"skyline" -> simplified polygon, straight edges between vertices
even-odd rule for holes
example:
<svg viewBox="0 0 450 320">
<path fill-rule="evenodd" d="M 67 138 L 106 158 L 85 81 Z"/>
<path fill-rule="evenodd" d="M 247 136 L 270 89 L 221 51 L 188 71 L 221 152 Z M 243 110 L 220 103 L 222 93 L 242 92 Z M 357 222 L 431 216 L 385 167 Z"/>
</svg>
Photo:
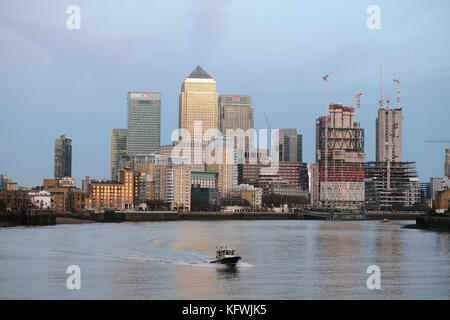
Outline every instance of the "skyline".
<svg viewBox="0 0 450 320">
<path fill-rule="evenodd" d="M 1 5 L 0 38 L 7 49 L 0 53 L 4 71 L 0 88 L 3 100 L 0 112 L 8 121 L 2 124 L 0 142 L 5 156 L 0 159 L 0 171 L 22 185 L 31 187 L 42 183 L 42 179 L 53 175 L 53 141 L 63 133 L 73 141 L 73 173 L 78 185 L 82 176 L 109 177 L 110 135 L 112 128 L 126 128 L 126 94 L 130 91 L 161 92 L 161 144 L 170 144 L 170 132 L 177 128 L 178 95 L 182 81 L 199 64 L 216 80 L 218 94 L 251 94 L 255 117 L 255 128 L 266 128 L 263 112 L 267 110 L 273 128 L 297 128 L 303 136 L 303 160 L 309 164 L 314 163 L 315 119 L 323 114 L 325 104 L 323 74 L 335 70 L 329 81 L 329 102 L 354 105 L 353 95 L 361 90 L 361 127 L 365 129 L 367 161 L 375 160 L 375 120 L 378 109 L 379 91 L 378 63 L 383 63 L 384 89 L 395 102 L 395 89 L 392 73 L 404 70 L 410 51 L 415 53 L 402 78 L 401 95 L 403 111 L 403 161 L 416 161 L 420 181 L 442 176 L 446 144 L 423 143 L 425 139 L 448 139 L 446 99 L 439 92 L 445 92 L 450 79 L 449 44 L 438 39 L 447 37 L 450 23 L 445 18 L 447 2 L 437 1 L 430 7 L 418 2 L 401 2 L 393 4 L 382 1 L 375 1 L 382 9 L 382 30 L 368 30 L 365 25 L 367 2 L 339 6 L 339 17 L 332 15 L 337 4 L 329 4 L 322 9 L 319 5 L 287 3 L 285 7 L 303 10 L 284 10 L 282 23 L 276 14 L 269 14 L 275 5 L 266 3 L 252 8 L 252 1 L 238 3 L 229 1 L 206 5 L 203 10 L 217 17 L 204 20 L 199 12 L 182 2 L 173 12 L 162 2 L 141 3 L 142 7 L 162 12 L 169 22 L 162 24 L 167 28 L 153 28 L 161 20 L 156 16 L 152 23 L 141 20 L 145 17 L 132 10 L 133 4 L 117 4 L 104 13 L 94 4 L 78 0 L 84 18 L 80 30 L 70 31 L 65 28 L 67 1 L 51 6 L 39 5 L 42 15 L 34 15 L 38 4 L 30 3 L 27 9 L 16 10 L 20 5 L 10 1 Z M 177 36 L 177 30 L 170 29 L 170 21 L 184 14 L 197 19 L 187 21 L 184 15 L 179 25 L 189 26 L 187 33 Z M 317 21 L 312 21 L 305 13 L 323 10 L 323 16 L 313 15 Z M 243 23 L 248 12 L 254 13 L 253 24 Z M 153 38 L 144 37 L 147 30 L 156 30 Z M 213 31 L 203 30 L 214 20 Z M 118 16 L 122 19 L 116 26 L 112 23 Z M 211 32 L 218 36 L 210 42 Z M 133 24 L 134 13 L 139 21 Z M 179 52 L 174 48 L 181 43 Z"/>
</svg>

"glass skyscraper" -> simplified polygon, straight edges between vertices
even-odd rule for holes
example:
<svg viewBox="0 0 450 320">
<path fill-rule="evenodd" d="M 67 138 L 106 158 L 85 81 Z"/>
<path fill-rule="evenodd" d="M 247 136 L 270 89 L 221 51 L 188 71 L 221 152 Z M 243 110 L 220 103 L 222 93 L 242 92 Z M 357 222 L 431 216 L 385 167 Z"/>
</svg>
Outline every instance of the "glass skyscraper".
<svg viewBox="0 0 450 320">
<path fill-rule="evenodd" d="M 72 140 L 65 137 L 65 135 L 61 135 L 60 138 L 56 139 L 55 142 L 54 166 L 54 174 L 55 178 L 71 177 L 71 172 L 72 150 Z"/>
<path fill-rule="evenodd" d="M 302 135 L 297 133 L 297 128 L 280 128 L 279 131 L 279 161 L 284 162 L 302 162 Z"/>
<path fill-rule="evenodd" d="M 219 125 L 222 135 L 226 136 L 227 130 L 230 129 L 236 130 L 241 129 L 245 132 L 249 129 L 254 129 L 254 113 L 251 102 L 251 96 L 247 95 L 221 95 L 219 98 Z M 241 144 L 245 146 L 245 152 L 248 152 L 253 146 L 253 134 L 247 137 L 241 137 L 245 140 L 240 142 Z M 235 140 L 235 147 L 239 143 Z"/>
<path fill-rule="evenodd" d="M 127 141 L 128 129 L 112 129 L 111 136 L 111 180 L 118 181 L 118 170 L 122 168 L 120 168 L 120 161 L 123 156 L 127 155 Z"/>
<path fill-rule="evenodd" d="M 161 105 L 161 97 L 160 93 L 140 92 L 129 92 L 127 97 L 128 101 L 128 128 L 127 145 L 128 155 L 131 156 L 142 154 L 148 154 L 159 151 L 160 144 Z"/>
</svg>

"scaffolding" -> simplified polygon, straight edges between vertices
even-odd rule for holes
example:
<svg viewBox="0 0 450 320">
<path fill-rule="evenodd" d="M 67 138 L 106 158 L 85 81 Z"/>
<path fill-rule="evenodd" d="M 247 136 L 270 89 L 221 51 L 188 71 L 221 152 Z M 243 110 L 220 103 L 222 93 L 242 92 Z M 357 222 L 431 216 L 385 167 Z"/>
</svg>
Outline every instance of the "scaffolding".
<svg viewBox="0 0 450 320">
<path fill-rule="evenodd" d="M 330 104 L 329 108 L 330 112 L 330 120 L 326 122 L 326 117 L 319 118 L 316 123 L 316 163 L 313 167 L 314 182 L 313 199 L 315 202 L 327 207 L 340 208 L 359 208 L 363 205 L 365 197 L 364 172 L 364 164 L 366 156 L 364 152 L 364 129 L 359 127 L 359 122 L 354 122 L 354 108 L 350 106 L 344 106 L 341 104 Z"/>
<path fill-rule="evenodd" d="M 420 195 L 418 177 L 416 169 L 415 162 L 384 162 L 367 162 L 365 165 L 365 181 L 366 185 L 365 198 L 365 205 L 367 209 L 372 210 L 394 209 L 411 208 L 415 203 L 420 202 Z"/>
</svg>

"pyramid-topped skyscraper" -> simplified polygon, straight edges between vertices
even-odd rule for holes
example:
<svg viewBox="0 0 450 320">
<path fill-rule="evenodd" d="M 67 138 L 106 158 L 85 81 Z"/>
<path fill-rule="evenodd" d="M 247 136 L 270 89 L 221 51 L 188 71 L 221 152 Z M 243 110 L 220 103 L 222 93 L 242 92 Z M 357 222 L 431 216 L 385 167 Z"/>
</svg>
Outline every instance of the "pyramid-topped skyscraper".
<svg viewBox="0 0 450 320">
<path fill-rule="evenodd" d="M 216 91 L 216 82 L 202 67 L 197 66 L 184 81 L 181 86 L 181 92 L 179 98 L 179 128 L 189 130 L 192 140 L 194 137 L 194 126 L 195 122 L 201 124 L 202 134 L 209 129 L 218 129 L 218 95 Z"/>
<path fill-rule="evenodd" d="M 188 78 L 197 79 L 213 79 L 201 66 L 197 66 L 191 73 L 188 77 Z"/>
</svg>

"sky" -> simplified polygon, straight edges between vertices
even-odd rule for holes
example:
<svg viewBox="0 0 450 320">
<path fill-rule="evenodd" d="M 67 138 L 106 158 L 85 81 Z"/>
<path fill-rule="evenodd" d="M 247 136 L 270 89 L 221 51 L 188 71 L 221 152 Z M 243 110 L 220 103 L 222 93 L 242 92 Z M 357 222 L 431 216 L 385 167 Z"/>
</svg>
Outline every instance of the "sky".
<svg viewBox="0 0 450 320">
<path fill-rule="evenodd" d="M 379 64 L 383 64 L 383 85 L 385 93 L 389 92 L 392 106 L 396 103 L 396 87 L 392 79 L 395 72 L 401 79 L 401 103 L 403 110 L 403 161 L 416 161 L 420 181 L 443 175 L 446 143 L 424 143 L 425 139 L 450 139 L 448 92 L 450 88 L 450 21 L 448 17 L 450 2 L 446 0 L 422 1 L 360 1 L 172 0 L 93 1 L 89 0 L 1 0 L 0 8 L 0 171 L 21 185 L 31 187 L 42 184 L 43 178 L 53 178 L 54 140 L 63 134 L 72 140 L 72 173 L 79 185 L 81 177 L 109 178 L 110 162 L 110 133 L 113 128 L 127 128 L 126 94 L 131 91 L 161 92 L 161 144 L 169 144 L 171 134 L 178 126 L 178 98 L 182 82 L 197 65 L 201 65 L 216 81 L 218 94 L 251 94 L 255 116 L 255 128 L 267 128 L 264 116 L 266 110 L 273 128 L 297 128 L 303 135 L 304 162 L 313 163 L 315 158 L 315 119 L 325 113 L 324 74 L 334 71 L 329 80 L 329 101 L 349 105 L 355 104 L 352 96 L 361 91 L 361 125 L 365 130 L 365 149 L 368 161 L 375 161 L 375 122 L 380 94 Z M 80 29 L 68 29 L 66 21 L 72 15 L 66 11 L 71 4 L 80 7 Z M 372 14 L 366 11 L 371 4 L 380 7 L 380 29 L 369 29 L 366 22 Z"/>
</svg>

